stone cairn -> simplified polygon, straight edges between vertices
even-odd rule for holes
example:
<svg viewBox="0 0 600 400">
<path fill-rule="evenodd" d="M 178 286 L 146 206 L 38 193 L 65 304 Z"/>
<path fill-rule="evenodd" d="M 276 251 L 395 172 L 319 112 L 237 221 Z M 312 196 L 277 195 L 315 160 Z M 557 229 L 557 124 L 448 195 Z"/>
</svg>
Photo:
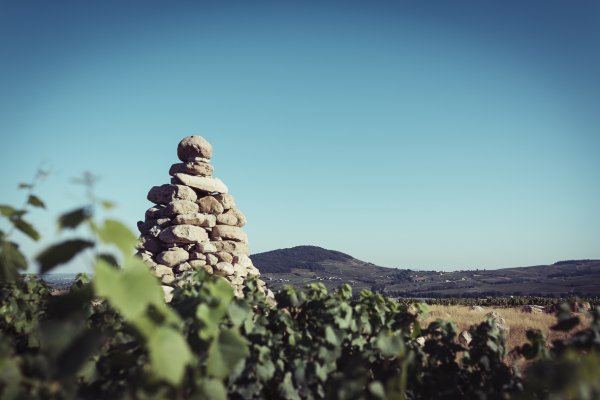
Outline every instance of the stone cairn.
<svg viewBox="0 0 600 400">
<path fill-rule="evenodd" d="M 236 295 L 242 297 L 246 279 L 250 276 L 260 276 L 259 270 L 254 266 L 249 256 L 247 235 L 242 228 L 246 223 L 246 218 L 236 207 L 234 199 L 228 192 L 228 188 L 220 179 L 212 177 L 213 167 L 210 163 L 212 155 L 212 146 L 201 136 L 187 136 L 179 143 L 177 151 L 178 157 L 182 162 L 171 165 L 169 173 L 172 177 L 171 183 L 152 187 L 146 199 L 156 204 L 145 212 L 145 221 L 138 222 L 138 228 L 141 234 L 137 247 L 139 255 L 161 281 L 167 302 L 172 298 L 173 286 L 178 282 L 175 278 L 184 277 L 189 270 L 205 269 L 208 273 L 223 276 L 232 286 Z M 264 281 L 257 279 L 259 289 L 272 299 L 274 294 L 267 289 Z"/>
</svg>

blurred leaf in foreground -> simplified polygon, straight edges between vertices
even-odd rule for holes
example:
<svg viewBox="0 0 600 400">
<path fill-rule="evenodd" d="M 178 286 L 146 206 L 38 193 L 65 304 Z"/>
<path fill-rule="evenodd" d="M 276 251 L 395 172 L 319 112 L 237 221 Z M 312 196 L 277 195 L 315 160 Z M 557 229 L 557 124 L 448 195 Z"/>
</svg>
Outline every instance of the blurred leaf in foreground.
<svg viewBox="0 0 600 400">
<path fill-rule="evenodd" d="M 110 219 L 107 219 L 101 227 L 95 227 L 94 230 L 102 242 L 109 244 L 113 244 L 120 249 L 124 256 L 129 257 L 133 252 L 137 240 L 135 235 L 125 225 L 118 221 Z"/>
<path fill-rule="evenodd" d="M 16 228 L 20 231 L 28 236 L 32 239 L 36 241 L 38 241 L 41 237 L 41 236 L 35 228 L 29 223 L 20 218 L 16 218 L 18 219 L 11 219 L 11 221 Z"/>
<path fill-rule="evenodd" d="M 192 354 L 184 337 L 180 331 L 183 322 L 172 309 L 168 308 L 164 302 L 164 295 L 158 280 L 141 260 L 131 258 L 122 270 L 116 269 L 100 257 L 95 268 L 94 288 L 97 294 L 106 298 L 111 305 L 116 310 L 145 337 L 150 355 L 151 364 L 156 375 L 172 384 L 179 384 L 183 378 L 185 367 L 192 360 Z M 150 317 L 150 312 L 155 315 Z"/>
<path fill-rule="evenodd" d="M 78 226 L 90 216 L 89 208 L 85 207 L 82 207 L 63 214 L 59 218 L 58 223 L 60 229 L 74 229 Z"/>
<path fill-rule="evenodd" d="M 14 215 L 17 211 L 14 207 L 7 205 L 0 205 L 0 215 L 7 217 L 10 217 Z"/>
<path fill-rule="evenodd" d="M 68 262 L 85 249 L 93 247 L 94 243 L 90 241 L 78 239 L 71 240 L 68 240 L 61 243 L 50 246 L 37 256 L 36 260 L 40 265 L 40 273 L 46 273 L 58 265 Z"/>
<path fill-rule="evenodd" d="M 46 208 L 46 207 L 43 201 L 38 197 L 32 194 L 30 195 L 29 195 L 27 203 L 35 207 L 42 208 Z"/>
<path fill-rule="evenodd" d="M 7 241 L 0 240 L 0 281 L 12 281 L 18 274 L 18 270 L 25 270 L 27 266 L 27 262 L 24 256 L 19 249 L 17 244 Z"/>
</svg>

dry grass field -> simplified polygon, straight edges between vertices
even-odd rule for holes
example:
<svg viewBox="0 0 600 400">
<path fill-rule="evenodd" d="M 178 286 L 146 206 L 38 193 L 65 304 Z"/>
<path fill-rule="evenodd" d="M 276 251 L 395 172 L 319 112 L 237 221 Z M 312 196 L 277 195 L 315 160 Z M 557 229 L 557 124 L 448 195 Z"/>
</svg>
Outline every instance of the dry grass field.
<svg viewBox="0 0 600 400">
<path fill-rule="evenodd" d="M 429 314 L 421 321 L 422 326 L 427 326 L 427 324 L 437 319 L 450 320 L 456 324 L 459 333 L 464 330 L 468 330 L 470 326 L 478 323 L 484 320 L 487 313 L 494 311 L 504 318 L 509 329 L 509 333 L 506 347 L 508 351 L 527 342 L 526 333 L 527 329 L 539 329 L 543 332 L 547 339 L 548 343 L 556 339 L 566 338 L 570 333 L 556 332 L 549 328 L 556 323 L 556 317 L 552 314 L 542 312 L 538 313 L 527 313 L 518 308 L 485 307 L 480 310 L 473 310 L 466 306 L 453 306 L 431 305 Z M 582 321 L 579 329 L 589 325 L 590 319 L 583 314 L 579 314 Z"/>
</svg>

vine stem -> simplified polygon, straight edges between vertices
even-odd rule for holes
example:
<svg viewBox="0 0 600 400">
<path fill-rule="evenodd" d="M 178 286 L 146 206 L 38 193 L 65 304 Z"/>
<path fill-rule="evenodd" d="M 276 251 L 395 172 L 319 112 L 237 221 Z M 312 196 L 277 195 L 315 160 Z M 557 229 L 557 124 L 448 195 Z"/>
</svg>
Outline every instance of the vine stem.
<svg viewBox="0 0 600 400">
<path fill-rule="evenodd" d="M 34 177 L 30 183 L 28 183 L 20 187 L 24 187 L 27 189 L 26 194 L 26 198 L 21 208 L 16 210 L 26 214 L 30 204 L 29 199 L 32 194 L 33 196 L 34 188 L 46 178 L 49 172 L 44 171 L 40 168 L 36 173 Z M 6 234 L 6 238 L 9 238 L 16 228 L 13 223 L 11 227 Z M 12 216 L 11 218 L 10 218 L 12 223 Z"/>
</svg>

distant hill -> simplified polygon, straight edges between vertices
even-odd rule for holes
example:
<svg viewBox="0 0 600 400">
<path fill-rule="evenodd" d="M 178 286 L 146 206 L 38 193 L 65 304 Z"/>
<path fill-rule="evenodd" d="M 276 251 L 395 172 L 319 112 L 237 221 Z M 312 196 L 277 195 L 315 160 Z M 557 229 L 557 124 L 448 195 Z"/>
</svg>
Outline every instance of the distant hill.
<svg viewBox="0 0 600 400">
<path fill-rule="evenodd" d="M 575 260 L 559 261 L 554 264 L 489 270 L 472 270 L 445 272 L 387 268 L 356 259 L 344 253 L 315 246 L 299 246 L 291 248 L 282 249 L 256 254 L 251 256 L 254 263 L 260 270 L 270 287 L 277 289 L 286 283 L 300 287 L 312 282 L 322 282 L 331 289 L 347 282 L 357 290 L 365 288 L 396 296 L 428 297 L 461 296 L 471 297 L 517 295 L 562 296 L 600 296 L 600 260 Z"/>
<path fill-rule="evenodd" d="M 289 273 L 295 268 L 306 269 L 312 271 L 324 271 L 324 263 L 331 261 L 345 263 L 355 260 L 350 256 L 344 253 L 332 250 L 328 250 L 315 246 L 297 246 L 297 247 L 275 250 L 257 254 L 250 256 L 256 265 L 260 265 L 260 269 L 262 273 Z"/>
</svg>

